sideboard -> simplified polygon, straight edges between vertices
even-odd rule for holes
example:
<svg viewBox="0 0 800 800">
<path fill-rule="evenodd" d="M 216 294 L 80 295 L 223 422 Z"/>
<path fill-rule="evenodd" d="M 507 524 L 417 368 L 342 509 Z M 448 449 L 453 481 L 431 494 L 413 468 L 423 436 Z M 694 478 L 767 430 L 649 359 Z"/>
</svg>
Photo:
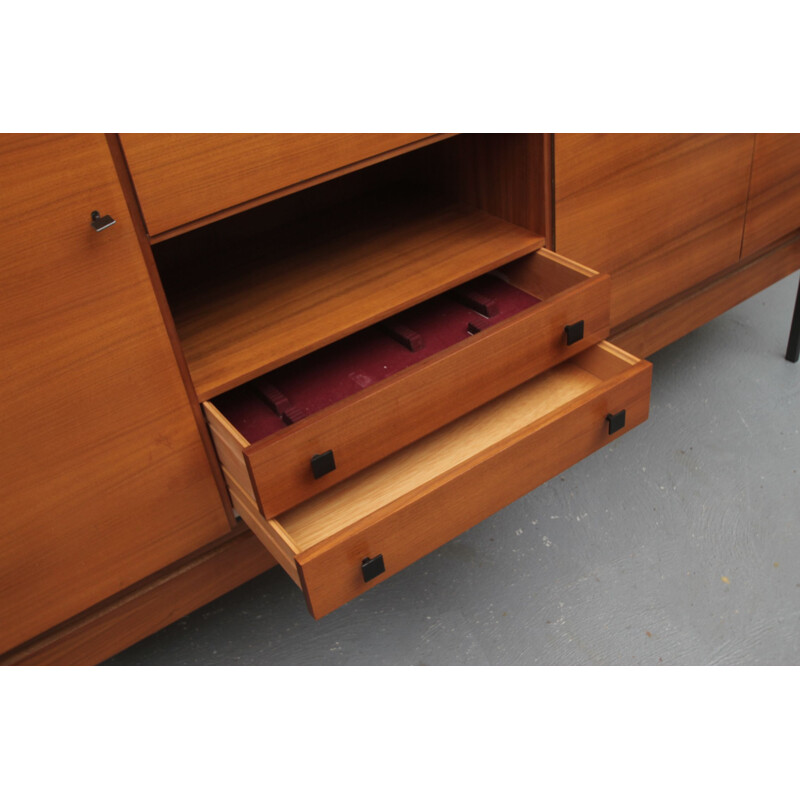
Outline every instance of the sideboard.
<svg viewBox="0 0 800 800">
<path fill-rule="evenodd" d="M 800 134 L 7 134 L 0 136 L 1 240 L 0 299 L 4 374 L 0 557 L 0 664 L 95 664 L 271 567 L 285 569 L 315 618 L 329 613 L 641 422 L 648 415 L 650 373 L 645 357 L 800 267 Z"/>
</svg>

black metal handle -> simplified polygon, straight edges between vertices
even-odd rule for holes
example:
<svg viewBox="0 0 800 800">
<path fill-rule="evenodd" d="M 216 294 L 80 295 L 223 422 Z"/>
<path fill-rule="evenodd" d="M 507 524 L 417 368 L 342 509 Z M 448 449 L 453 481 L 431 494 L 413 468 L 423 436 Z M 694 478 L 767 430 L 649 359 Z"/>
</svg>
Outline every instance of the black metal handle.
<svg viewBox="0 0 800 800">
<path fill-rule="evenodd" d="M 584 335 L 584 320 L 580 320 L 572 324 L 565 326 L 566 340 L 567 345 L 571 345 L 583 339 Z"/>
<path fill-rule="evenodd" d="M 616 413 L 610 413 L 605 417 L 608 422 L 608 431 L 609 435 L 614 434 L 625 426 L 625 409 L 624 409 Z"/>
<path fill-rule="evenodd" d="M 382 554 L 379 554 L 372 558 L 367 557 L 363 559 L 361 565 L 364 582 L 368 582 L 386 571 Z"/>
<path fill-rule="evenodd" d="M 101 216 L 98 210 L 96 210 L 91 212 L 91 224 L 95 231 L 99 232 L 115 224 L 116 220 L 109 215 Z"/>
<path fill-rule="evenodd" d="M 319 479 L 330 472 L 336 469 L 335 459 L 332 450 L 329 450 L 321 454 L 316 454 L 311 457 L 311 468 L 315 479 Z"/>
</svg>

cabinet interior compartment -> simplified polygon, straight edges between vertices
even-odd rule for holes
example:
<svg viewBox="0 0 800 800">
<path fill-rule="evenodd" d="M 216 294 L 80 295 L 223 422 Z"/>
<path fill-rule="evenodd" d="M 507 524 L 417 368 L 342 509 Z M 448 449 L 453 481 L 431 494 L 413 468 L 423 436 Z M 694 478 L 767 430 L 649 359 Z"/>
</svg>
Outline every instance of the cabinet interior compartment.
<svg viewBox="0 0 800 800">
<path fill-rule="evenodd" d="M 206 400 L 540 248 L 544 242 L 544 136 L 531 134 L 462 134 L 308 189 L 152 246 L 179 338 L 198 397 Z"/>
</svg>

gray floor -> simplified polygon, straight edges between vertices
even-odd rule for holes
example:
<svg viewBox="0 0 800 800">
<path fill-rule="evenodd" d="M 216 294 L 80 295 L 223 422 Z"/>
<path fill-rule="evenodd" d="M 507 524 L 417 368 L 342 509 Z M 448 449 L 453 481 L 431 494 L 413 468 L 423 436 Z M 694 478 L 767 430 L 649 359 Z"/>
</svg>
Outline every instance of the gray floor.
<svg viewBox="0 0 800 800">
<path fill-rule="evenodd" d="M 115 665 L 159 664 L 350 665 L 619 665 L 800 664 L 800 367 L 783 359 L 798 279 L 795 274 L 652 356 L 654 379 L 649 421 L 381 585 L 318 622 L 309 616 L 298 588 L 276 568 L 106 662 Z"/>
</svg>

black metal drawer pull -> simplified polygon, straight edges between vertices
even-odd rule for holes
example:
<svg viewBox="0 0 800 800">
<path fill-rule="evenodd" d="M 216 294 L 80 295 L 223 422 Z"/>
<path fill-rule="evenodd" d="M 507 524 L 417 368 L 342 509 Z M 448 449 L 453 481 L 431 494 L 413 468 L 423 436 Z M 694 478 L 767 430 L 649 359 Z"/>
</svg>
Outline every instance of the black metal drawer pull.
<svg viewBox="0 0 800 800">
<path fill-rule="evenodd" d="M 613 414 L 609 413 L 606 417 L 608 424 L 608 431 L 609 435 L 614 434 L 625 426 L 625 409 Z"/>
<path fill-rule="evenodd" d="M 115 224 L 116 220 L 109 215 L 101 216 L 98 210 L 96 210 L 91 212 L 91 224 L 95 231 L 99 232 Z"/>
<path fill-rule="evenodd" d="M 373 558 L 364 558 L 361 565 L 364 582 L 368 582 L 386 571 L 382 554 L 379 554 Z"/>
<path fill-rule="evenodd" d="M 336 466 L 332 450 L 329 450 L 321 454 L 316 454 L 311 457 L 311 468 L 315 479 L 319 479 L 330 472 L 335 470 Z"/>
<path fill-rule="evenodd" d="M 584 335 L 584 320 L 580 320 L 570 325 L 565 325 L 566 339 L 567 345 L 571 345 L 583 339 Z"/>
</svg>

